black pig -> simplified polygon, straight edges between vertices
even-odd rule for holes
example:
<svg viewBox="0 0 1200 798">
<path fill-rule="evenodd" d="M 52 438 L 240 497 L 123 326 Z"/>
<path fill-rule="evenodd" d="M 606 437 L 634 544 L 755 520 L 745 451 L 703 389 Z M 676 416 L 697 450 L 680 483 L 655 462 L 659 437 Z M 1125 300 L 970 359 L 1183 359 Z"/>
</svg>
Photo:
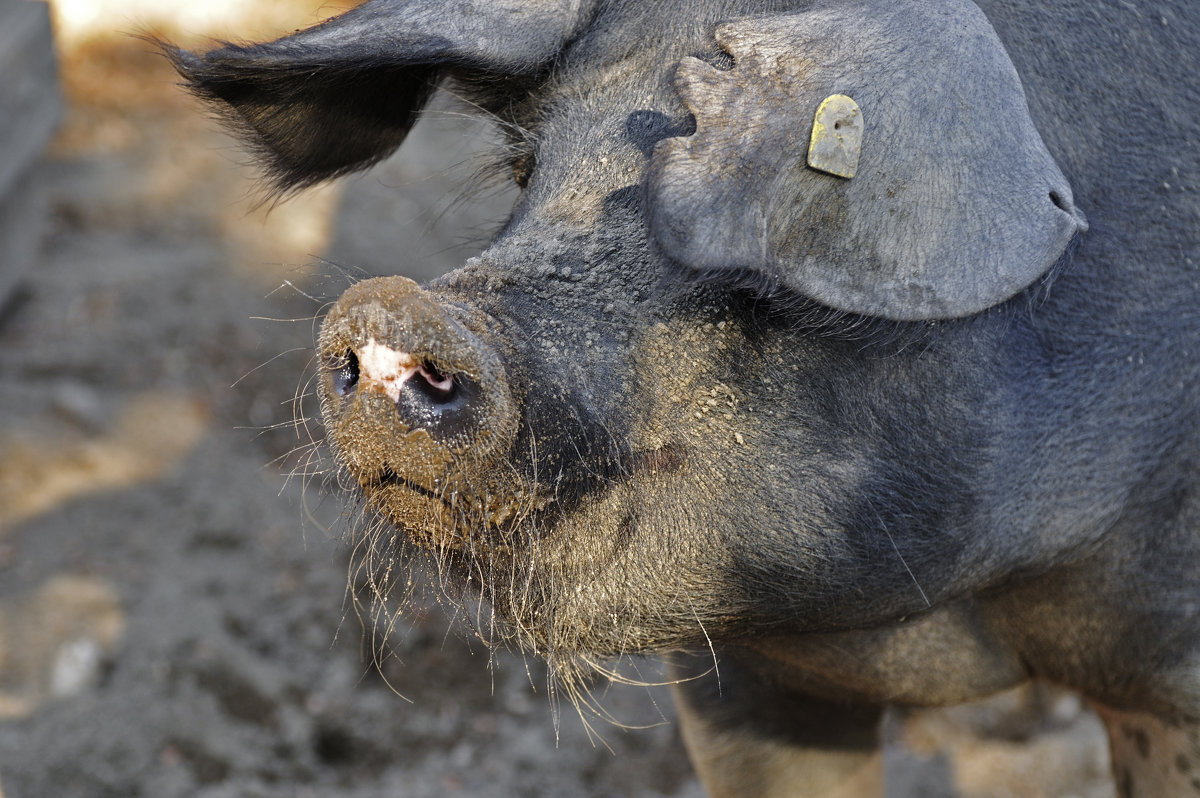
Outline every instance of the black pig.
<svg viewBox="0 0 1200 798">
<path fill-rule="evenodd" d="M 280 193 L 371 165 L 398 147 L 433 87 L 447 80 L 512 133 L 506 155 L 523 192 L 506 226 L 482 255 L 423 288 L 399 276 L 354 284 L 329 313 L 320 332 L 320 395 L 328 441 L 344 474 L 383 516 L 441 559 L 443 578 L 481 589 L 515 643 L 548 659 L 565 675 L 604 656 L 677 651 L 678 696 L 688 749 L 712 795 L 846 795 L 868 790 L 878 771 L 877 724 L 884 704 L 947 705 L 1038 678 L 1079 689 L 1107 722 L 1122 796 L 1200 796 L 1200 441 L 1197 400 L 1200 378 L 1200 10 L 1191 0 L 1131 3 L 935 0 L 374 0 L 325 23 L 268 44 L 169 53 L 190 85 L 250 137 Z M 372 550 L 390 557 L 389 534 L 379 527 Z"/>
</svg>

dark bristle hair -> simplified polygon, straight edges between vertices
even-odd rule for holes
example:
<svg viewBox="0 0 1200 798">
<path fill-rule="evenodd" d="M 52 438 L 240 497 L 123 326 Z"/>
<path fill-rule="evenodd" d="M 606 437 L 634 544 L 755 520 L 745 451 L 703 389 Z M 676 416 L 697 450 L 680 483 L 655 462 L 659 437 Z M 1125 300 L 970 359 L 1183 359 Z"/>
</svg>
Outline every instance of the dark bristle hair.
<svg viewBox="0 0 1200 798">
<path fill-rule="evenodd" d="M 279 43 L 268 45 L 241 45 L 225 42 L 211 51 L 199 56 L 152 37 L 146 37 L 165 55 L 182 78 L 184 87 L 207 104 L 219 120 L 244 142 L 263 172 L 268 199 L 279 199 L 326 180 L 371 167 L 398 149 L 439 80 L 439 69 L 422 65 L 398 65 L 387 61 L 315 64 L 310 57 L 293 59 L 283 58 Z"/>
</svg>

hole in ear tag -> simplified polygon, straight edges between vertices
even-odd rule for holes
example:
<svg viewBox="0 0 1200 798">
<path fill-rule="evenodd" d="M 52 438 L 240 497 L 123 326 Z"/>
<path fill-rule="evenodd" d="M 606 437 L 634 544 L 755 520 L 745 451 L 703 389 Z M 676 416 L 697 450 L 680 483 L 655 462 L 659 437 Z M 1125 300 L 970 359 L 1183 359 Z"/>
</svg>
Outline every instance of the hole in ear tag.
<svg viewBox="0 0 1200 798">
<path fill-rule="evenodd" d="M 859 159 L 863 130 L 863 117 L 860 109 L 854 100 L 845 95 L 835 94 L 822 101 L 815 114 L 807 162 L 811 168 L 842 178 L 852 178 L 856 171 Z"/>
</svg>

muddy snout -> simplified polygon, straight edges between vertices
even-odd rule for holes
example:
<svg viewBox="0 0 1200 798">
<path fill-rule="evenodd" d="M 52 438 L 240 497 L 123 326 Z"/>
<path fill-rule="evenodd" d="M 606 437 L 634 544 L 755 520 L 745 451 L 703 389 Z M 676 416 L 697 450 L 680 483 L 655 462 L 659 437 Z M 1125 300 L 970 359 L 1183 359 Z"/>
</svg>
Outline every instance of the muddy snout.
<svg viewBox="0 0 1200 798">
<path fill-rule="evenodd" d="M 320 399 L 327 436 L 335 454 L 373 500 L 372 492 L 397 486 L 440 501 L 456 497 L 480 481 L 490 465 L 507 450 L 515 434 L 517 416 L 503 365 L 488 338 L 495 335 L 495 325 L 484 315 L 449 304 L 405 277 L 385 277 L 360 282 L 346 291 L 325 318 L 318 341 Z"/>
<path fill-rule="evenodd" d="M 414 429 L 422 429 L 439 440 L 451 442 L 467 437 L 479 423 L 480 397 L 479 384 L 468 372 L 446 373 L 435 360 L 392 347 L 383 336 L 368 335 L 366 343 L 359 346 L 347 346 L 340 355 L 330 354 L 327 367 L 332 373 L 332 390 L 337 397 L 345 399 L 356 393 L 380 394 L 395 405 L 399 421 Z"/>
</svg>

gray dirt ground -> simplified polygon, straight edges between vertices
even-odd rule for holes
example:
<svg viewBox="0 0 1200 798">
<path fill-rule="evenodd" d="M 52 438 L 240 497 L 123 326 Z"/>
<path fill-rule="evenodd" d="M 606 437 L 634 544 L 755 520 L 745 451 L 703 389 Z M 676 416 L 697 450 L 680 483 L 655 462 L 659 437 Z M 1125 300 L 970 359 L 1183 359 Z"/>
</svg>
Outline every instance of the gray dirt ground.
<svg viewBox="0 0 1200 798">
<path fill-rule="evenodd" d="M 338 498 L 321 492 L 322 457 L 307 378 L 316 315 L 356 274 L 398 272 L 425 277 L 458 263 L 480 244 L 512 198 L 503 192 L 458 202 L 485 129 L 446 110 L 434 114 L 399 155 L 378 170 L 265 212 L 247 198 L 249 179 L 236 150 L 172 84 L 163 62 L 138 41 L 108 35 L 63 47 L 63 71 L 70 112 L 42 170 L 52 201 L 41 263 L 0 313 L 0 798 L 120 798 L 338 796 L 702 796 L 678 739 L 665 689 L 594 686 L 608 708 L 633 730 L 597 722 L 603 743 L 591 739 L 569 705 L 554 711 L 540 663 L 488 650 L 441 610 L 414 607 L 397 620 L 384 656 L 372 656 L 385 624 L 360 615 L 346 588 L 350 531 Z M 1110 798 L 1100 727 L 1071 695 L 1026 689 L 975 707 L 888 721 L 890 796 Z"/>
</svg>

